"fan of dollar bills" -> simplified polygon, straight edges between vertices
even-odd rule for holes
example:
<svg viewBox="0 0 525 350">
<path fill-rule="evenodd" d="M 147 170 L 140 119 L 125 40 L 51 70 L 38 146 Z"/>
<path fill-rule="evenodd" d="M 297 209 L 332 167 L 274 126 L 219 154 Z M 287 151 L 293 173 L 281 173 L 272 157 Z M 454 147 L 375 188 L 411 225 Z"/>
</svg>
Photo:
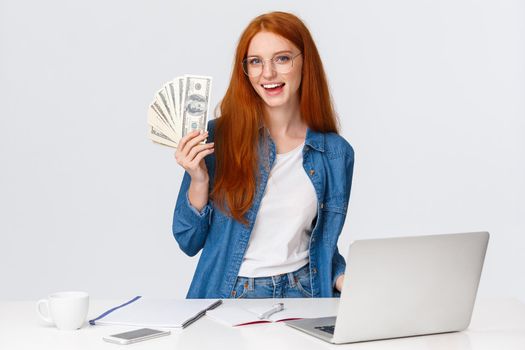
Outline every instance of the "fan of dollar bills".
<svg viewBox="0 0 525 350">
<path fill-rule="evenodd" d="M 149 138 L 156 143 L 175 148 L 177 147 L 182 137 L 196 130 L 201 130 L 206 131 L 207 127 L 212 78 L 207 76 L 185 75 L 182 77 L 176 77 L 174 80 L 167 83 L 156 93 L 155 98 L 149 107 L 147 117 Z"/>
</svg>

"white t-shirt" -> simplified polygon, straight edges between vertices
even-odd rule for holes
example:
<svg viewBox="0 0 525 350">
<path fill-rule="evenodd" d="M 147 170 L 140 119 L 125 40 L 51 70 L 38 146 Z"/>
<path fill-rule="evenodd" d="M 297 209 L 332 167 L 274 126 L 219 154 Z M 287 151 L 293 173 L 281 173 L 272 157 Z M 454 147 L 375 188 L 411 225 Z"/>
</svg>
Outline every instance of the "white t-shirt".
<svg viewBox="0 0 525 350">
<path fill-rule="evenodd" d="M 309 255 L 309 241 L 312 228 L 312 223 L 317 213 L 317 197 L 312 183 L 303 167 L 303 143 L 293 150 L 283 154 L 276 154 L 276 159 L 270 172 L 268 181 L 253 228 L 248 246 L 238 276 L 247 277 L 266 277 L 295 271 L 308 263 Z"/>
</svg>

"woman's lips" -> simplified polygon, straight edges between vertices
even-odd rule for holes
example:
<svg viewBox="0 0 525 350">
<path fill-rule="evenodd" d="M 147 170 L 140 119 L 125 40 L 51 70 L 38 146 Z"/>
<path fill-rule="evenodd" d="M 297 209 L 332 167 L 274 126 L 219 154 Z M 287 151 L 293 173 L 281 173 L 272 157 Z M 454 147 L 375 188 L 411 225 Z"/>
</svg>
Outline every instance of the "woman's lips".
<svg viewBox="0 0 525 350">
<path fill-rule="evenodd" d="M 285 83 L 274 83 L 270 84 L 263 84 L 261 85 L 264 89 L 267 95 L 274 96 L 279 94 L 282 92 L 285 85 Z"/>
</svg>

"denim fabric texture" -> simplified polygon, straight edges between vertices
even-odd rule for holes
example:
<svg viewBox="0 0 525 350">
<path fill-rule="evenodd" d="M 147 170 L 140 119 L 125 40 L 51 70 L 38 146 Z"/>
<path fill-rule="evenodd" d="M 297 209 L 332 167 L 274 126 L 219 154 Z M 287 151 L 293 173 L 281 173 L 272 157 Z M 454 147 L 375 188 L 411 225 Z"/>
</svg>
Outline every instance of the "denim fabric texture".
<svg viewBox="0 0 525 350">
<path fill-rule="evenodd" d="M 267 129 L 262 126 L 259 153 L 259 178 L 253 203 L 246 216 L 249 225 L 244 225 L 219 210 L 211 200 L 200 212 L 190 205 L 188 191 L 191 179 L 188 173 L 184 174 L 173 216 L 173 234 L 182 251 L 191 257 L 202 252 L 186 298 L 230 298 L 238 284 L 238 274 L 250 237 L 253 226 L 276 154 L 275 147 Z M 334 133 L 317 133 L 308 128 L 303 151 L 303 166 L 315 189 L 318 200 L 318 211 L 310 238 L 309 249 L 309 291 L 313 297 L 329 297 L 340 296 L 335 289 L 335 281 L 345 270 L 345 260 L 338 251 L 337 242 L 345 221 L 351 188 L 354 160 L 354 151 L 348 142 L 342 137 Z M 215 155 L 211 154 L 205 158 L 210 180 L 210 192 L 213 187 L 215 168 Z M 208 123 L 208 142 L 214 142 L 215 120 Z"/>
<path fill-rule="evenodd" d="M 238 277 L 230 297 L 235 299 L 248 298 L 312 298 L 309 263 L 294 272 L 268 277 L 251 278 L 243 277 Z"/>
</svg>

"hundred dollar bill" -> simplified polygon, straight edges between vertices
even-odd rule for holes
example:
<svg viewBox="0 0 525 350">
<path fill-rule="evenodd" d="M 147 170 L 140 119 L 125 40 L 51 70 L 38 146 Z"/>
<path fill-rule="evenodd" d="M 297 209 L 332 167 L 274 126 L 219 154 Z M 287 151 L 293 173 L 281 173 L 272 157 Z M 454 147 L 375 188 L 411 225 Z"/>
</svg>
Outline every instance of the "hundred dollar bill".
<svg viewBox="0 0 525 350">
<path fill-rule="evenodd" d="M 150 124 L 149 131 L 149 138 L 153 141 L 160 144 L 171 147 L 176 148 L 177 148 L 178 144 L 174 142 L 167 136 L 161 132 L 157 130 L 152 126 Z"/>
<path fill-rule="evenodd" d="M 178 94 L 175 89 L 175 85 L 174 81 L 170 81 L 165 85 L 165 89 L 167 89 L 170 105 L 170 109 L 173 113 L 172 119 L 175 120 L 177 119 L 180 113 L 177 108 L 177 104 L 175 100 L 175 95 Z"/>
<path fill-rule="evenodd" d="M 175 126 L 174 118 L 174 114 L 172 110 L 171 109 L 171 103 L 170 103 L 168 94 L 167 89 L 164 87 L 158 91 L 156 95 L 156 101 L 158 104 L 157 106 L 161 109 L 168 123 L 175 132 L 177 132 L 177 130 Z"/>
<path fill-rule="evenodd" d="M 174 135 L 174 141 L 180 138 L 180 129 L 179 131 L 175 130 L 174 126 L 170 123 L 170 117 L 167 115 L 168 113 L 162 106 L 157 99 L 151 103 L 151 108 L 155 111 L 159 118 L 163 123 L 170 130 L 170 134 Z"/>
<path fill-rule="evenodd" d="M 209 111 L 212 81 L 212 77 L 205 76 L 185 75 L 184 78 L 184 90 L 181 103 L 182 137 L 196 130 L 207 131 L 207 126 Z"/>
<path fill-rule="evenodd" d="M 153 101 L 150 105 L 147 113 L 148 131 L 148 135 L 153 142 L 171 147 L 176 147 L 180 143 L 180 139 L 188 133 L 197 130 L 206 130 L 208 121 L 210 117 L 209 113 L 211 86 L 212 78 L 206 76 L 187 75 L 178 77 L 167 83 L 157 92 Z"/>
<path fill-rule="evenodd" d="M 147 121 L 148 125 L 152 127 L 166 136 L 172 141 L 175 142 L 177 141 L 177 134 L 174 133 L 168 125 L 164 122 L 162 117 L 155 111 L 155 107 L 152 105 L 148 108 L 147 117 Z"/>
<path fill-rule="evenodd" d="M 184 84 L 185 80 L 184 77 L 177 77 L 175 80 L 177 84 L 177 90 L 179 94 L 177 101 L 178 115 L 181 122 L 181 131 L 182 129 L 182 119 L 180 119 L 182 115 L 182 102 L 185 85 Z"/>
<path fill-rule="evenodd" d="M 179 84 L 179 80 L 180 79 L 176 78 L 167 84 L 168 89 L 169 93 L 173 106 L 173 111 L 174 115 L 172 116 L 172 120 L 174 124 L 174 127 L 177 132 L 177 143 L 182 137 L 182 124 L 180 106 L 181 104 L 180 99 L 182 95 L 182 91 L 180 89 Z"/>
</svg>

